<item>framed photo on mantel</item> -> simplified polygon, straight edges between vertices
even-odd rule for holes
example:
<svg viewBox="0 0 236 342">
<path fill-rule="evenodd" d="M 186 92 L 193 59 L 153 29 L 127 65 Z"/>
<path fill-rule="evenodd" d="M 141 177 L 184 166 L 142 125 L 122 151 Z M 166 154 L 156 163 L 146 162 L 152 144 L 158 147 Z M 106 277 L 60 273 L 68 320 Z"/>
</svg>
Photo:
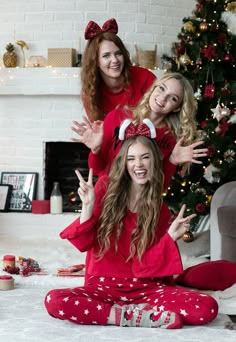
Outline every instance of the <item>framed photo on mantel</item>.
<svg viewBox="0 0 236 342">
<path fill-rule="evenodd" d="M 12 189 L 12 185 L 0 184 L 0 212 L 7 212 L 9 209 L 10 200 L 11 196 Z"/>
<path fill-rule="evenodd" d="M 12 188 L 9 206 L 9 211 L 20 212 L 32 212 L 32 200 L 35 200 L 38 178 L 38 173 L 32 172 L 2 172 L 1 177 L 1 181 L 2 185 L 4 184 L 13 186 Z"/>
</svg>

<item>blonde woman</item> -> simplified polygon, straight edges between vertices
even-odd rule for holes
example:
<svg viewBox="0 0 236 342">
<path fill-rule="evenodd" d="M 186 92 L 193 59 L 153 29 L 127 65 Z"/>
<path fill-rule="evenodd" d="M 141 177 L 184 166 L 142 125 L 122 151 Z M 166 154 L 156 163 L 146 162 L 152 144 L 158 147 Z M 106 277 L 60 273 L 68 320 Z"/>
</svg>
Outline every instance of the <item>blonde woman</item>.
<svg viewBox="0 0 236 342">
<path fill-rule="evenodd" d="M 165 74 L 153 84 L 136 107 L 125 109 L 117 109 L 109 113 L 103 123 L 99 122 L 92 123 L 85 117 L 83 123 L 77 123 L 73 130 L 82 137 L 71 139 L 76 142 L 81 142 L 88 146 L 91 150 L 89 157 L 89 165 L 93 170 L 95 175 L 102 175 L 108 171 L 113 160 L 121 147 L 121 143 L 118 138 L 120 125 L 126 118 L 132 118 L 136 123 L 140 122 L 144 118 L 149 118 L 153 123 L 156 129 L 156 141 L 161 150 L 163 159 L 163 169 L 165 176 L 164 190 L 168 187 L 171 179 L 176 169 L 176 164 L 182 164 L 187 168 L 190 163 L 202 163 L 198 158 L 207 156 L 207 148 L 198 148 L 204 141 L 197 141 L 197 135 L 195 118 L 196 108 L 196 102 L 194 96 L 193 89 L 190 83 L 181 73 L 169 73 Z"/>
</svg>

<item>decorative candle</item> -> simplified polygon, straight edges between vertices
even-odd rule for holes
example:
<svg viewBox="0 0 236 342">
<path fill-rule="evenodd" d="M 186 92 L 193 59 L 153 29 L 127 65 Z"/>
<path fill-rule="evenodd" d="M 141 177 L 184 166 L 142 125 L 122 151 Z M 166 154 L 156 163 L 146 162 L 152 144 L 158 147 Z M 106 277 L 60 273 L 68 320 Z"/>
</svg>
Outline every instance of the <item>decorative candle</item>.
<svg viewBox="0 0 236 342">
<path fill-rule="evenodd" d="M 12 276 L 6 275 L 0 275 L 0 290 L 10 290 L 14 289 L 14 278 Z"/>
<path fill-rule="evenodd" d="M 6 255 L 4 256 L 3 257 L 3 268 L 4 268 L 8 267 L 6 266 L 15 267 L 15 256 L 13 255 Z"/>
</svg>

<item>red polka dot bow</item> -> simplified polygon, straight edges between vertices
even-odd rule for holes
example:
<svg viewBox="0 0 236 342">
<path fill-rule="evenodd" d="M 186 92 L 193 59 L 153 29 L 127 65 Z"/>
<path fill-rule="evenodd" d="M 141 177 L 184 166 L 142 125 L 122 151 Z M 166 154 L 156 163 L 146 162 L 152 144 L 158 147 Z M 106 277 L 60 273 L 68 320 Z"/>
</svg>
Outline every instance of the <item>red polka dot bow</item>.
<svg viewBox="0 0 236 342">
<path fill-rule="evenodd" d="M 86 40 L 90 39 L 94 37 L 103 32 L 112 32 L 116 34 L 117 34 L 118 30 L 118 26 L 116 20 L 113 18 L 112 18 L 108 20 L 103 24 L 102 28 L 95 22 L 94 21 L 90 21 L 86 26 L 84 36 Z"/>
<path fill-rule="evenodd" d="M 156 130 L 154 125 L 150 119 L 146 118 L 145 118 L 142 123 L 135 125 L 131 120 L 127 119 L 121 124 L 119 132 L 119 138 L 120 140 L 124 140 L 134 136 L 138 136 L 139 135 L 154 139 L 156 136 Z"/>
</svg>

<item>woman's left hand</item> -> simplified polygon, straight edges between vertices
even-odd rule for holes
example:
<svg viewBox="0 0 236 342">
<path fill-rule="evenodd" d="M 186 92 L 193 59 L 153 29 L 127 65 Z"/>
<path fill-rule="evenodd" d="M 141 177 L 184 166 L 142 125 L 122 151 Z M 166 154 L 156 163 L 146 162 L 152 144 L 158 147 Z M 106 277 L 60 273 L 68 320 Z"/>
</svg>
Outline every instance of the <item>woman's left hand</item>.
<svg viewBox="0 0 236 342">
<path fill-rule="evenodd" d="M 204 143 L 203 141 L 199 141 L 187 146 L 182 146 L 183 140 L 184 142 L 184 137 L 183 137 L 179 139 L 174 148 L 170 157 L 170 162 L 176 165 L 179 164 L 189 162 L 198 164 L 202 164 L 202 161 L 197 160 L 197 158 L 206 157 L 207 155 L 208 150 L 207 148 L 197 149 L 195 148 Z"/>
<path fill-rule="evenodd" d="M 178 215 L 174 221 L 172 223 L 168 231 L 169 234 L 173 240 L 174 241 L 176 241 L 182 237 L 184 233 L 185 233 L 189 230 L 190 224 L 191 219 L 195 217 L 196 215 L 197 214 L 192 214 L 188 216 L 184 217 L 183 217 L 185 209 L 186 209 L 186 205 L 184 204 L 181 208 L 181 209 Z"/>
</svg>

